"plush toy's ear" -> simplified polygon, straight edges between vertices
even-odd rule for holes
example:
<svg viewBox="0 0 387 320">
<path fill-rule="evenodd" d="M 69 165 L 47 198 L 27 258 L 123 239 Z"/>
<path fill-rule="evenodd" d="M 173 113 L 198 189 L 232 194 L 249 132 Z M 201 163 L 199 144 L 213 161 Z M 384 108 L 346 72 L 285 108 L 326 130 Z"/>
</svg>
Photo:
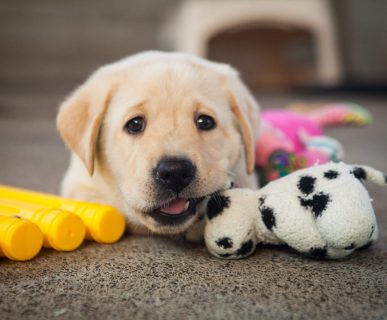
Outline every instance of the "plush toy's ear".
<svg viewBox="0 0 387 320">
<path fill-rule="evenodd" d="M 350 171 L 357 179 L 362 180 L 369 181 L 381 186 L 387 186 L 387 175 L 386 175 L 382 172 L 371 167 L 362 165 L 350 165 L 351 171 Z"/>
<path fill-rule="evenodd" d="M 229 75 L 226 81 L 226 93 L 232 111 L 238 123 L 242 136 L 245 150 L 246 168 L 247 172 L 250 174 L 254 171 L 255 161 L 255 146 L 258 134 L 259 118 L 259 108 L 253 96 L 239 78 L 239 76 L 235 70 L 229 68 Z"/>
<path fill-rule="evenodd" d="M 90 175 L 93 175 L 94 165 L 94 159 L 96 147 L 96 143 L 100 127 L 115 87 L 114 75 L 108 73 L 104 71 L 97 71 L 82 85 L 65 100 L 60 107 L 56 122 L 59 131 L 65 143 L 84 163 Z"/>
</svg>

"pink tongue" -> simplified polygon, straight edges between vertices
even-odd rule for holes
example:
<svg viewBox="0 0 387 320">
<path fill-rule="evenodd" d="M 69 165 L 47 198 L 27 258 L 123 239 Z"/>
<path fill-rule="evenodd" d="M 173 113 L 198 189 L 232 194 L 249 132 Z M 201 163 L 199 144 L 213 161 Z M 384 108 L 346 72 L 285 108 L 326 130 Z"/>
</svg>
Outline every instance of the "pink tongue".
<svg viewBox="0 0 387 320">
<path fill-rule="evenodd" d="M 160 210 L 165 213 L 170 214 L 176 215 L 179 214 L 183 212 L 187 209 L 188 205 L 188 200 L 184 199 L 175 199 L 167 205 L 161 208 Z"/>
</svg>

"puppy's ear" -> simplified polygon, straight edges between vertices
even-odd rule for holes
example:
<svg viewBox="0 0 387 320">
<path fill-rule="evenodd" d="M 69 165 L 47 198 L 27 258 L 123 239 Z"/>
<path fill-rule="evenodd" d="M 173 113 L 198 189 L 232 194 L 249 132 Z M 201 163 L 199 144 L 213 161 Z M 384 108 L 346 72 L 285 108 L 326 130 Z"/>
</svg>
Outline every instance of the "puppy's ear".
<svg viewBox="0 0 387 320">
<path fill-rule="evenodd" d="M 251 174 L 254 170 L 255 164 L 255 146 L 258 134 L 259 120 L 259 108 L 254 98 L 245 85 L 241 81 L 237 72 L 233 68 L 228 67 L 229 76 L 227 78 L 226 93 L 232 111 L 238 123 L 242 135 L 245 151 L 246 167 L 247 173 Z"/>
<path fill-rule="evenodd" d="M 60 107 L 56 121 L 58 129 L 65 143 L 84 163 L 90 175 L 92 175 L 94 170 L 94 159 L 96 147 L 96 143 L 100 127 L 114 90 L 115 90 L 114 76 L 103 71 L 97 71 L 82 85 L 65 100 Z"/>
</svg>

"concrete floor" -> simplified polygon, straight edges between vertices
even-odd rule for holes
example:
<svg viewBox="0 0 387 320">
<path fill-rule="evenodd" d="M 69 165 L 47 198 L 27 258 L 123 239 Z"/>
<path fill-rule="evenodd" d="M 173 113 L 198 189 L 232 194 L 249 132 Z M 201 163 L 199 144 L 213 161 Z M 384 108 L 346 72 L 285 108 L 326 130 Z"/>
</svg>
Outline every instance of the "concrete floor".
<svg viewBox="0 0 387 320">
<path fill-rule="evenodd" d="M 74 252 L 64 253 L 45 250 L 34 260 L 23 263 L 0 259 L 0 319 L 255 319 L 387 319 L 387 190 L 369 185 L 379 223 L 381 236 L 377 244 L 342 261 L 319 261 L 307 259 L 288 249 L 280 248 L 262 248 L 254 256 L 238 261 L 223 261 L 210 256 L 202 245 L 187 244 L 179 238 L 136 237 L 128 235 L 116 244 L 104 245 L 88 242 Z M 68 154 L 55 131 L 54 118 L 58 103 L 70 87 L 55 91 L 34 90 L 24 93 L 8 91 L 0 94 L 0 183 L 57 193 L 61 177 L 67 166 Z M 344 143 L 348 161 L 371 165 L 387 172 L 387 100 L 385 96 L 338 95 L 323 96 L 315 95 L 300 97 L 309 101 L 334 100 L 352 100 L 364 105 L 371 111 L 375 118 L 374 124 L 364 128 L 353 127 L 330 129 L 329 133 Z M 281 106 L 301 96 L 280 95 L 276 96 L 261 96 L 261 105 L 273 107 Z"/>
</svg>

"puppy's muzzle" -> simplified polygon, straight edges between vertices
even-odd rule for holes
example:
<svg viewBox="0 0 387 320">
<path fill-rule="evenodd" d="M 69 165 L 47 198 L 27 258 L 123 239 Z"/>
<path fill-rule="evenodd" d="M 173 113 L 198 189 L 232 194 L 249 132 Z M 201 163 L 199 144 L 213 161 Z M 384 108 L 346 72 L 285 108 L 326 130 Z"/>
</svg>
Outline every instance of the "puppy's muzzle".
<svg viewBox="0 0 387 320">
<path fill-rule="evenodd" d="M 178 158 L 169 158 L 164 158 L 158 162 L 155 171 L 155 179 L 157 183 L 161 186 L 178 194 L 186 187 L 190 184 L 195 177 L 196 173 L 196 169 L 192 162 L 186 159 Z"/>
</svg>

